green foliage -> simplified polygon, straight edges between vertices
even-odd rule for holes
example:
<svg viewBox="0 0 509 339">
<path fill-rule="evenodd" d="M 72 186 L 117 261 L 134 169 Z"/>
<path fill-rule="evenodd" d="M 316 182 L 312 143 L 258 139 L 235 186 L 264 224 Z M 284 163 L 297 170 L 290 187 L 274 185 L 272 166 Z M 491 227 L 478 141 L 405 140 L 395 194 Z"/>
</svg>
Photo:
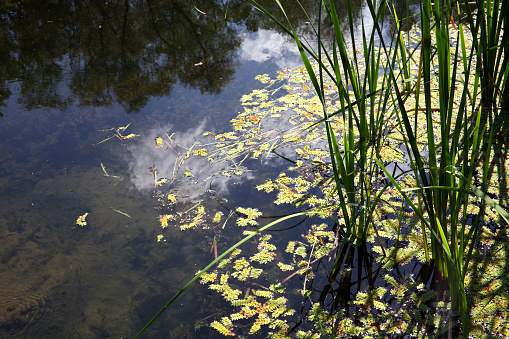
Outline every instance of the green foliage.
<svg viewBox="0 0 509 339">
<path fill-rule="evenodd" d="M 217 321 L 213 321 L 210 326 L 215 329 L 220 333 L 226 336 L 234 336 L 234 333 L 231 332 L 229 328 L 231 328 L 231 321 L 229 325 L 225 326 L 224 324 Z"/>
<path fill-rule="evenodd" d="M 221 273 L 220 284 L 214 283 L 216 279 L 217 273 L 210 274 L 202 273 L 202 283 L 210 283 L 209 288 L 220 293 L 224 299 L 230 302 L 232 307 L 237 310 L 228 317 L 233 321 L 237 321 L 252 318 L 253 322 L 249 330 L 249 334 L 255 334 L 259 332 L 263 326 L 267 326 L 272 329 L 278 329 L 284 331 L 288 326 L 286 322 L 279 318 L 292 315 L 294 311 L 286 306 L 287 298 L 277 295 L 284 292 L 284 287 L 276 285 L 272 285 L 267 289 L 253 289 L 248 286 L 243 299 L 239 298 L 242 293 L 238 288 L 232 287 L 234 284 L 229 282 L 230 277 L 237 280 L 235 286 L 259 278 L 262 274 L 264 270 L 254 265 L 265 265 L 273 261 L 277 255 L 275 253 L 276 247 L 269 242 L 273 236 L 267 234 L 260 237 L 257 248 L 259 250 L 248 259 L 244 257 L 237 259 L 231 264 L 233 258 L 237 256 L 240 252 L 232 253 L 227 261 L 223 261 L 220 270 L 226 273 Z M 212 327 L 223 334 L 228 333 L 224 330 L 234 331 L 232 327 L 223 322 L 218 324 L 216 321 Z M 260 214 L 256 210 L 240 208 L 237 211 L 254 217 Z"/>
<path fill-rule="evenodd" d="M 382 310 L 384 310 L 388 307 L 384 304 L 376 299 L 382 297 L 385 293 L 385 288 L 380 287 L 374 290 L 366 292 L 359 292 L 356 296 L 356 300 L 352 302 L 355 304 L 361 305 L 361 311 L 369 311 L 373 307 Z"/>
<path fill-rule="evenodd" d="M 240 226 L 244 226 L 251 225 L 255 226 L 259 224 L 254 220 L 258 217 L 261 216 L 262 213 L 256 209 L 252 208 L 246 208 L 238 207 L 236 210 L 240 216 L 237 219 L 237 225 Z"/>
<path fill-rule="evenodd" d="M 321 205 L 337 205 L 341 210 L 339 224 L 344 226 L 347 235 L 370 241 L 377 237 L 381 245 L 373 247 L 385 269 L 410 262 L 416 256 L 422 261 L 430 262 L 429 249 L 443 275 L 449 279 L 453 309 L 461 314 L 464 332 L 467 336 L 469 322 L 464 292 L 463 278 L 467 272 L 480 218 L 475 219 L 474 225 L 467 224 L 467 205 L 470 213 L 476 209 L 469 205 L 480 206 L 476 213 L 483 218 L 484 210 L 493 221 L 497 216 L 484 204 L 487 200 L 502 217 L 507 218 L 507 214 L 472 185 L 472 176 L 478 164 L 467 158 L 478 156 L 484 135 L 480 130 L 477 91 L 478 76 L 469 77 L 469 70 L 476 67 L 470 43 L 474 40 L 460 23 L 455 45 L 461 47 L 461 54 L 451 49 L 454 24 L 450 25 L 451 7 L 441 8 L 424 0 L 421 9 L 422 32 L 412 31 L 406 43 L 398 30 L 394 49 L 379 49 L 363 35 L 363 50 L 356 50 L 353 35 L 351 42 L 356 53 L 352 57 L 347 51 L 333 1 L 326 10 L 335 28 L 338 48 L 330 54 L 320 46 L 320 24 L 316 32 L 319 44 L 317 50 L 302 44 L 290 23 L 286 30 L 295 40 L 301 52 L 305 67 L 322 107 L 333 170 L 337 198 L 323 191 L 329 200 Z M 306 203 L 308 185 L 296 186 L 297 181 L 284 174 L 274 182 L 268 181 L 257 188 L 268 192 L 279 190 L 276 203 L 298 203 L 298 207 Z M 412 175 L 393 178 L 383 165 L 389 162 L 404 162 L 402 148 L 408 151 Z M 397 194 L 387 195 L 377 182 L 374 159 L 397 189 Z M 326 92 L 331 78 L 339 95 L 339 110 L 333 110 Z M 369 294 L 380 290 L 376 290 L 357 295 L 356 302 L 367 308 L 375 305 L 376 299 Z M 306 145 L 295 150 L 304 161 L 313 155 L 312 147 Z M 381 236 L 396 240 L 396 246 L 387 251 L 379 240 Z M 423 301 L 434 293 L 430 292 L 420 297 L 414 293 L 410 297 L 420 307 L 424 307 Z M 290 252 L 306 257 L 305 246 L 296 247 L 292 242 Z M 486 167 L 481 167 L 483 189 L 490 187 Z M 443 321 L 443 316 L 432 317 L 430 324 L 438 328 Z M 367 2 L 373 17 L 384 5 L 383 1 L 376 9 L 373 3 Z M 370 98 L 366 85 L 366 79 L 371 91 L 381 89 L 380 96 Z M 382 131 L 377 129 L 380 121 L 397 128 Z M 387 76 L 377 77 L 379 65 L 383 66 Z M 397 147 L 383 149 L 378 145 L 393 142 Z M 489 138 L 484 159 L 491 159 Z M 456 75 L 459 64 L 463 66 L 461 79 Z M 400 232 L 402 225 L 410 229 L 404 236 Z M 436 57 L 430 59 L 432 45 L 437 52 Z M 428 160 L 421 157 L 422 151 L 430 152 Z M 438 77 L 430 76 L 433 68 L 438 70 Z M 379 109 L 388 103 L 385 116 Z M 389 213 L 395 213 L 397 218 L 385 218 Z M 311 62 L 304 50 L 318 62 Z M 453 91 L 460 82 L 463 90 Z M 405 212 L 406 206 L 410 206 L 414 213 Z M 303 268 L 308 265 L 302 260 L 299 266 Z M 420 50 L 421 58 L 412 58 Z M 422 86 L 420 77 L 422 73 L 425 78 Z M 373 33 L 379 28 L 376 20 Z M 420 97 L 421 85 L 425 94 Z M 372 231 L 367 228 L 371 222 L 373 226 Z M 406 245 L 399 246 L 400 241 L 405 241 Z M 397 67 L 404 71 L 397 74 Z M 335 138 L 337 132 L 343 138 Z M 397 87 L 404 82 L 404 88 Z M 473 141 L 466 140 L 473 135 Z M 399 24 L 394 16 L 399 31 Z"/>
<path fill-rule="evenodd" d="M 76 221 L 76 225 L 83 227 L 87 225 L 86 218 L 87 217 L 89 213 L 88 212 L 78 217 Z"/>
</svg>

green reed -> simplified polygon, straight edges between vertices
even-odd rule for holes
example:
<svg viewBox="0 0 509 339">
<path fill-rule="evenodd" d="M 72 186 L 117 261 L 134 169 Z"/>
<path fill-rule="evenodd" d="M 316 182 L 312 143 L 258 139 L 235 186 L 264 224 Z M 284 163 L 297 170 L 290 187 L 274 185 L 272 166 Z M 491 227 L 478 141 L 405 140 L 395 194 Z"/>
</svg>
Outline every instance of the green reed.
<svg viewBox="0 0 509 339">
<path fill-rule="evenodd" d="M 363 31 L 361 44 L 363 51 L 362 59 L 349 50 L 357 51 L 358 43 L 354 35 L 354 20 L 350 1 L 347 1 L 348 24 L 350 29 L 349 44 L 340 25 L 339 17 L 333 1 L 329 1 L 328 6 L 324 3 L 320 10 L 318 25 L 314 30 L 318 43 L 316 49 L 309 45 L 304 45 L 288 20 L 288 28 L 260 5 L 253 1 L 256 6 L 267 14 L 281 27 L 294 38 L 309 76 L 323 108 L 323 118 L 319 123 L 324 122 L 326 130 L 334 177 L 336 184 L 339 203 L 346 233 L 353 241 L 364 240 L 370 225 L 376 231 L 371 214 L 379 199 L 374 193 L 377 176 L 377 167 L 373 160 L 376 155 L 376 148 L 380 146 L 384 129 L 384 121 L 388 118 L 385 114 L 390 97 L 390 91 L 381 91 L 379 79 L 383 79 L 382 86 L 388 86 L 389 79 L 386 65 L 382 64 L 380 51 L 376 47 L 377 34 L 374 26 L 370 32 Z M 332 79 L 338 89 L 338 97 L 341 107 L 338 111 L 328 112 L 324 83 L 324 77 Z M 335 36 L 331 53 L 322 40 L 321 13 L 322 9 L 326 12 L 327 17 L 332 23 Z M 341 119 L 345 128 L 338 136 L 329 120 L 336 116 Z M 376 18 L 382 18 L 386 7 L 382 5 L 373 9 Z M 317 70 L 313 67 L 310 57 L 319 65 Z M 283 13 L 286 17 L 284 7 L 276 0 Z M 376 98 L 382 94 L 382 99 Z"/>
<path fill-rule="evenodd" d="M 485 192 L 489 174 L 489 164 L 491 157 L 493 132 L 491 119 L 485 127 L 480 124 L 481 112 L 479 108 L 479 85 L 481 76 L 478 69 L 472 69 L 472 62 L 476 55 L 476 49 L 466 50 L 464 33 L 462 23 L 458 20 L 458 28 L 455 36 L 450 36 L 449 22 L 453 16 L 451 3 L 445 1 L 445 7 L 441 7 L 439 2 L 427 0 L 421 3 L 422 42 L 421 46 L 422 84 L 417 84 L 414 91 L 423 95 L 425 100 L 424 111 L 426 122 L 428 158 L 422 159 L 416 140 L 415 132 L 410 123 L 411 116 L 405 108 L 402 96 L 398 88 L 394 87 L 397 100 L 400 108 L 399 113 L 401 124 L 408 136 L 407 148 L 412 154 L 411 165 L 415 170 L 415 176 L 418 180 L 426 217 L 421 213 L 422 224 L 431 232 L 431 248 L 432 256 L 442 277 L 448 281 L 453 310 L 460 314 L 464 336 L 468 337 L 469 321 L 468 309 L 464 287 L 464 280 L 483 216 L 486 202 L 493 204 L 492 200 L 486 200 Z M 467 208 L 472 196 L 481 198 L 480 211 L 471 225 L 467 224 Z M 439 107 L 433 107 L 432 98 L 431 78 L 438 67 L 438 95 Z M 480 171 L 481 188 L 473 186 L 473 176 L 476 169 Z M 439 122 L 434 121 L 432 109 L 439 108 Z M 497 210 L 507 222 L 507 213 L 497 206 Z M 477 169 L 477 161 L 482 158 L 484 165 Z M 436 42 L 432 47 L 430 38 L 434 34 Z M 473 92 L 469 92 L 469 83 L 473 83 Z M 435 136 L 438 132 L 439 142 L 435 142 Z M 456 47 L 451 49 L 451 42 L 455 42 Z M 417 211 L 422 211 L 416 206 L 412 207 Z M 459 104 L 455 97 L 460 97 Z"/>
<path fill-rule="evenodd" d="M 475 16 L 472 12 L 466 0 L 464 8 L 466 15 L 466 19 L 471 27 L 474 38 L 474 44 L 480 76 L 480 82 L 483 106 L 484 108 L 493 109 L 499 106 L 505 109 L 509 109 L 509 63 L 508 56 L 509 34 L 507 31 L 507 27 L 509 15 L 509 5 L 506 1 L 494 0 L 475 0 L 477 12 Z"/>
<path fill-rule="evenodd" d="M 460 313 L 464 336 L 468 336 L 469 316 L 463 283 L 487 202 L 491 204 L 507 222 L 508 214 L 485 195 L 491 157 L 493 130 L 490 124 L 481 124 L 479 105 L 481 91 L 485 105 L 500 97 L 500 102 L 505 103 L 507 99 L 503 96 L 507 83 L 507 60 L 503 60 L 498 38 L 507 9 L 507 4 L 501 12 L 498 0 L 488 4 L 481 1 L 477 4 L 483 7 L 475 20 L 465 1 L 471 27 L 474 27 L 474 42 L 480 33 L 480 44 L 474 43 L 474 49 L 467 50 L 461 20 L 455 34 L 451 36 L 449 24 L 453 17 L 453 4 L 460 8 L 460 3 L 425 0 L 421 2 L 420 20 L 422 29 L 421 41 L 412 56 L 420 52 L 418 75 L 411 77 L 408 61 L 410 56 L 404 46 L 397 16 L 393 15 L 398 34 L 387 44 L 384 40 L 381 28 L 386 2 L 367 1 L 374 24 L 368 35 L 362 30 L 363 68 L 355 52 L 349 56 L 348 49 L 357 50 L 354 36 L 351 2 L 346 1 L 351 37 L 350 45 L 346 41 L 341 29 L 334 1 L 321 2 L 333 26 L 335 37 L 330 53 L 321 39 L 321 19 L 315 32 L 318 43 L 315 52 L 311 46 L 305 46 L 289 22 L 286 30 L 294 38 L 309 76 L 322 103 L 325 125 L 340 208 L 344 218 L 346 233 L 352 241 L 363 240 L 380 196 L 375 190 L 377 163 L 420 219 L 427 260 L 430 260 L 427 245 L 427 234 L 431 234 L 431 256 L 443 281 L 448 281 L 453 310 Z M 395 112 L 399 130 L 405 134 L 404 142 L 418 187 L 410 191 L 402 189 L 397 180 L 387 170 L 379 159 L 375 150 L 382 139 L 387 108 L 391 108 Z M 341 110 L 328 113 L 323 83 L 324 74 L 332 78 L 337 87 Z M 420 117 L 425 119 L 427 157 L 422 156 L 417 134 L 417 122 Z M 467 223 L 467 207 L 475 197 L 480 198 L 480 211 L 472 224 Z M 329 120 L 336 115 L 341 116 L 347 128 L 337 137 Z M 480 187 L 473 186 L 473 177 L 477 167 L 477 160 L 482 158 L 485 164 L 480 168 Z M 387 62 L 382 64 L 375 48 L 375 37 L 379 39 L 379 46 Z M 434 76 L 438 77 L 438 89 L 430 87 Z M 410 199 L 410 193 L 417 193 L 418 203 Z M 318 62 L 318 71 L 313 68 L 310 58 Z M 407 109 L 409 101 L 415 103 L 415 109 Z M 472 62 L 478 61 L 478 68 L 473 69 Z M 266 11 L 280 26 L 285 26 Z M 276 0 L 285 16 L 284 7 Z M 438 97 L 438 107 L 434 99 L 436 92 Z M 377 80 L 383 78 L 381 88 Z M 435 111 L 440 112 L 436 121 Z M 467 85 L 473 83 L 473 90 Z"/>
</svg>

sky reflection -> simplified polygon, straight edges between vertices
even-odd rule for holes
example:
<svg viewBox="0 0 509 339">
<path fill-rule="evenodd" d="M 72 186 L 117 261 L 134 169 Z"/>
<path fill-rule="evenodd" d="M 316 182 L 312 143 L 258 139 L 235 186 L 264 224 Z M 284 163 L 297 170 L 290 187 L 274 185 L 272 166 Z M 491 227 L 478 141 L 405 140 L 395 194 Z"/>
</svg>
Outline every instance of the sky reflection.
<svg viewBox="0 0 509 339">
<path fill-rule="evenodd" d="M 145 132 L 137 141 L 128 147 L 129 155 L 127 160 L 131 181 L 135 188 L 142 191 L 147 190 L 153 190 L 155 186 L 154 174 L 148 169 L 152 167 L 157 169 L 157 180 L 164 178 L 169 180 L 164 186 L 172 190 L 178 190 L 181 199 L 195 199 L 207 191 L 213 181 L 214 189 L 224 195 L 229 193 L 229 185 L 251 179 L 253 175 L 247 172 L 240 176 L 228 171 L 228 164 L 222 161 L 211 163 L 206 156 L 193 155 L 194 151 L 203 148 L 204 144 L 208 143 L 203 134 L 207 125 L 206 120 L 202 120 L 198 127 L 175 132 L 170 124 L 153 128 Z M 158 136 L 164 140 L 162 147 L 157 147 L 155 140 Z M 228 172 L 230 176 L 221 175 Z M 189 157 L 185 158 L 189 150 Z"/>
<path fill-rule="evenodd" d="M 268 30 L 260 29 L 257 33 L 249 34 L 245 36 L 240 48 L 240 55 L 241 59 L 249 61 L 255 61 L 261 63 L 268 61 L 272 59 L 280 68 L 293 68 L 300 67 L 302 63 L 298 50 L 294 42 L 290 41 L 281 34 L 272 30 Z"/>
</svg>

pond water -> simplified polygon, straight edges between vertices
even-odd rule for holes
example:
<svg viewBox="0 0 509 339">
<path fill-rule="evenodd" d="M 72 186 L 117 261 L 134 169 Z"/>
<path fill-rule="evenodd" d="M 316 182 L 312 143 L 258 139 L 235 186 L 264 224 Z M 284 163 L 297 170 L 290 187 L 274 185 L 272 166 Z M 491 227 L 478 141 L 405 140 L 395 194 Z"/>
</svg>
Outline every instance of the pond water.
<svg viewBox="0 0 509 339">
<path fill-rule="evenodd" d="M 163 211 L 157 193 L 164 189 L 154 184 L 159 178 L 171 178 L 180 155 L 198 140 L 203 143 L 203 132 L 221 133 L 233 130 L 229 121 L 243 110 L 240 97 L 263 86 L 254 76 L 300 67 L 300 58 L 292 42 L 269 20 L 242 1 L 100 1 L 84 2 L 78 1 L 37 1 L 7 2 L 0 6 L 0 144 L 0 337 L 35 338 L 131 338 L 200 269 L 212 260 L 216 233 L 206 229 L 181 231 L 178 226 L 161 230 L 159 218 Z M 288 211 L 269 203 L 272 199 L 254 189 L 255 185 L 275 176 L 290 164 L 274 155 L 261 161 L 248 159 L 242 164 L 247 173 L 241 176 L 217 176 L 224 165 L 209 166 L 206 161 L 186 162 L 180 170 L 189 172 L 202 185 L 188 185 L 183 180 L 172 182 L 167 191 L 179 188 L 187 209 L 199 200 L 209 209 L 229 213 L 223 206 L 232 209 L 241 206 L 257 207 L 267 215 L 281 215 Z M 179 298 L 154 325 L 147 337 L 213 337 L 219 334 L 206 327 L 196 330 L 193 325 L 199 320 L 222 312 L 218 299 L 203 286 L 196 285 Z M 233 225 L 224 229 L 216 243 L 220 252 L 233 244 L 242 232 Z M 298 7 L 290 0 L 289 14 L 299 30 L 310 30 Z M 355 11 L 359 21 L 367 7 L 360 1 Z M 262 3 L 274 13 L 280 13 L 272 0 Z M 77 226 L 76 219 L 86 213 L 87 226 Z M 163 148 L 156 147 L 156 137 L 164 138 Z M 310 1 L 303 4 L 314 14 Z"/>
</svg>

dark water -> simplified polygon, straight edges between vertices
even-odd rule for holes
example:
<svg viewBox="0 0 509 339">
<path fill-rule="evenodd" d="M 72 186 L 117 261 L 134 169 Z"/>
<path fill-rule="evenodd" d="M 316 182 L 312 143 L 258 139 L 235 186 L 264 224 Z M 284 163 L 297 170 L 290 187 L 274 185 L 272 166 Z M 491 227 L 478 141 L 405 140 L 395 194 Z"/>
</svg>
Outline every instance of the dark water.
<svg viewBox="0 0 509 339">
<path fill-rule="evenodd" d="M 175 162 L 170 152 L 161 153 L 154 146 L 154 137 L 175 134 L 181 138 L 175 141 L 188 147 L 206 131 L 223 132 L 232 130 L 229 121 L 241 111 L 240 96 L 262 86 L 254 77 L 264 73 L 275 74 L 279 69 L 300 67 L 300 61 L 292 42 L 277 29 L 274 24 L 243 1 L 197 1 L 167 1 L 3 1 L 0 8 L 0 209 L 0 337 L 35 338 L 131 338 L 193 275 L 214 257 L 210 250 L 214 233 L 209 230 L 181 231 L 175 227 L 164 230 L 164 242 L 155 241 L 160 233 L 158 203 L 154 199 L 154 175 L 147 168 L 156 167 L 163 176 L 168 176 Z M 203 200 L 207 207 L 220 209 L 217 198 L 228 202 L 228 207 L 257 206 L 268 214 L 282 212 L 271 205 L 265 195 L 254 190 L 254 185 L 276 175 L 285 163 L 274 159 L 264 166 L 257 162 L 250 163 L 257 172 L 235 179 L 215 180 L 211 186 L 191 189 L 190 198 Z M 195 321 L 223 311 L 217 297 L 201 285 L 189 290 L 157 321 L 148 337 L 214 337 L 216 333 L 206 328 L 194 330 Z M 295 2 L 289 1 L 288 10 L 294 24 L 302 32 L 310 29 Z M 219 250 L 227 248 L 240 233 L 232 224 L 218 243 Z M 121 126 L 129 126 L 121 135 L 138 134 L 134 139 L 121 140 L 112 133 Z M 76 218 L 88 212 L 86 227 L 75 226 Z M 359 19 L 367 8 L 361 3 L 355 12 Z M 274 13 L 279 12 L 273 0 L 265 4 Z M 314 15 L 311 1 L 304 6 Z M 207 192 L 210 187 L 215 189 L 214 197 Z M 105 177 L 101 162 L 109 175 Z M 199 162 L 195 167 L 207 167 Z"/>
</svg>

